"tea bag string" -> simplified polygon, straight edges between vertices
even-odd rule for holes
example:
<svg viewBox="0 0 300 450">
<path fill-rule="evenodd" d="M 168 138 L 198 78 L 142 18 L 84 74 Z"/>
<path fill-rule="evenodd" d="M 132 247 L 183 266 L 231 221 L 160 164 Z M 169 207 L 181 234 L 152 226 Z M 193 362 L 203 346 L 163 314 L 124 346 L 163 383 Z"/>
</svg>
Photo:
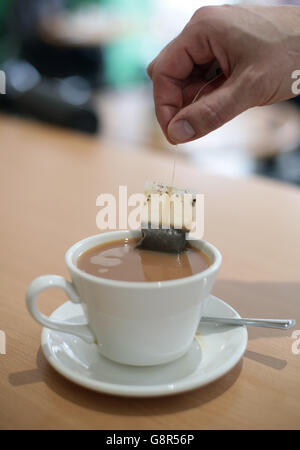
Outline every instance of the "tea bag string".
<svg viewBox="0 0 300 450">
<path fill-rule="evenodd" d="M 219 73 L 208 81 L 202 86 L 199 88 L 191 103 L 192 104 L 193 104 L 198 100 L 201 93 L 207 86 L 223 75 L 223 72 L 221 72 Z M 178 154 L 178 145 L 180 144 L 176 144 L 175 149 L 174 156 L 172 173 L 171 186 L 175 185 L 174 184 L 175 179 L 176 163 L 177 158 Z"/>
<path fill-rule="evenodd" d="M 192 101 L 191 104 L 193 104 L 198 100 L 201 93 L 207 86 L 223 75 L 223 73 L 222 71 L 208 81 L 202 86 L 200 87 Z"/>
</svg>

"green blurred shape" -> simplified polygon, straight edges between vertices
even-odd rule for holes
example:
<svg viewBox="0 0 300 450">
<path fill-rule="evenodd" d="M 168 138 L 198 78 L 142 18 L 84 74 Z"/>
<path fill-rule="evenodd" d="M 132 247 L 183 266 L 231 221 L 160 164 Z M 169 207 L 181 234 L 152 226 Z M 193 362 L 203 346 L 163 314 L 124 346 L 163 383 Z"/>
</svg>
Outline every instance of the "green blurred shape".
<svg viewBox="0 0 300 450">
<path fill-rule="evenodd" d="M 77 8 L 86 6 L 103 4 L 103 0 L 65 0 L 64 3 L 65 7 L 68 9 L 75 9 Z"/>
<path fill-rule="evenodd" d="M 147 32 L 147 22 L 152 12 L 152 8 L 153 4 L 152 0 L 102 0 L 102 4 L 129 22 L 133 26 L 123 36 L 106 46 L 104 53 L 105 63 L 105 78 L 108 84 L 117 87 L 139 84 L 145 80 L 146 76 L 145 69 L 148 51 L 151 42 Z"/>
<path fill-rule="evenodd" d="M 104 47 L 104 77 L 107 83 L 113 86 L 133 85 L 144 81 L 146 76 L 145 69 L 148 52 L 151 46 L 151 38 L 147 33 L 147 22 L 152 12 L 153 4 L 153 0 L 65 0 L 64 5 L 70 10 L 87 7 L 95 5 L 101 7 L 117 17 L 129 24 L 129 29 L 113 41 Z M 14 53 L 14 45 L 11 39 L 5 33 L 5 23 L 10 13 L 11 0 L 0 0 L 0 63 L 6 58 L 10 56 Z"/>
<path fill-rule="evenodd" d="M 66 0 L 66 6 L 71 9 L 88 7 L 95 5 L 101 7 L 112 15 L 112 21 L 114 16 L 123 20 L 129 24 L 129 30 L 121 35 L 112 42 L 104 46 L 104 78 L 109 85 L 114 86 L 120 86 L 136 84 L 145 80 L 145 65 L 147 50 L 149 43 L 149 38 L 146 34 L 145 29 L 145 25 L 152 11 L 153 0 Z"/>
<path fill-rule="evenodd" d="M 8 37 L 7 39 L 6 21 L 8 16 L 10 12 L 11 2 L 11 0 L 0 0 L 0 63 L 2 63 L 10 53 L 10 43 Z"/>
</svg>

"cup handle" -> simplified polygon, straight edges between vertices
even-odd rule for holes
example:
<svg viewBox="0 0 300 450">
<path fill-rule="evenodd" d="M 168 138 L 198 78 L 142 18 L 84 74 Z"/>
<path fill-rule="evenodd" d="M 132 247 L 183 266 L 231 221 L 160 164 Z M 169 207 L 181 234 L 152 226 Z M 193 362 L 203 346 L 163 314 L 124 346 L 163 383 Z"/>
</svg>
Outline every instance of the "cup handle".
<svg viewBox="0 0 300 450">
<path fill-rule="evenodd" d="M 72 283 L 68 282 L 64 277 L 55 275 L 45 275 L 39 277 L 32 281 L 27 290 L 26 295 L 26 302 L 28 310 L 35 320 L 46 327 L 54 330 L 72 334 L 78 336 L 88 343 L 95 343 L 95 339 L 87 324 L 80 324 L 64 323 L 66 322 L 50 319 L 39 311 L 36 304 L 38 296 L 41 292 L 49 288 L 60 288 L 64 290 L 72 302 L 77 304 L 82 303 L 75 288 Z"/>
</svg>

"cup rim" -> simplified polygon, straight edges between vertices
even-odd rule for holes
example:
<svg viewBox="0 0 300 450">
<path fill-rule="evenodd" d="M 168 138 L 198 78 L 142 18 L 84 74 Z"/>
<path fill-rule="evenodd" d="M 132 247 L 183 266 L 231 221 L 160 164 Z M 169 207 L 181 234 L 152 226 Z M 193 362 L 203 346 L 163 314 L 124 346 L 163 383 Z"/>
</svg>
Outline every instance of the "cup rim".
<svg viewBox="0 0 300 450">
<path fill-rule="evenodd" d="M 71 273 L 74 272 L 79 276 L 98 284 L 115 287 L 124 288 L 141 288 L 152 289 L 168 287 L 175 287 L 208 277 L 214 272 L 218 270 L 222 261 L 222 257 L 220 251 L 212 244 L 202 239 L 197 239 L 190 241 L 192 246 L 193 241 L 194 242 L 200 243 L 202 251 L 208 256 L 205 250 L 209 250 L 214 256 L 214 260 L 208 268 L 196 274 L 185 277 L 172 280 L 154 281 L 130 281 L 114 280 L 100 277 L 90 274 L 79 269 L 73 260 L 74 253 L 80 249 L 83 245 L 105 237 L 105 241 L 102 243 L 121 239 L 124 237 L 137 237 L 141 235 L 140 230 L 118 230 L 116 231 L 105 232 L 87 237 L 72 245 L 67 251 L 65 255 L 65 261 L 67 266 Z M 90 245 L 81 253 L 79 253 L 76 259 L 85 251 L 97 245 L 101 244 L 101 242 Z"/>
</svg>

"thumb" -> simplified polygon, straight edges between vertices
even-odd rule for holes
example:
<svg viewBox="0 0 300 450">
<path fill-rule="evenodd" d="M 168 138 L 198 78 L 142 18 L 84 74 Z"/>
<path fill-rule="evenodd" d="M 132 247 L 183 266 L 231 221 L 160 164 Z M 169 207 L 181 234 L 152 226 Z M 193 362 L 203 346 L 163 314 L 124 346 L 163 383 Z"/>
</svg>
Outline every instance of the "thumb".
<svg viewBox="0 0 300 450">
<path fill-rule="evenodd" d="M 229 82 L 229 79 L 220 87 L 207 94 L 201 96 L 199 100 L 191 104 L 180 110 L 170 122 L 167 130 L 169 139 L 176 144 L 190 141 L 201 137 L 218 128 L 242 112 L 248 109 L 249 105 L 245 94 L 246 90 L 239 87 L 237 82 Z"/>
</svg>

